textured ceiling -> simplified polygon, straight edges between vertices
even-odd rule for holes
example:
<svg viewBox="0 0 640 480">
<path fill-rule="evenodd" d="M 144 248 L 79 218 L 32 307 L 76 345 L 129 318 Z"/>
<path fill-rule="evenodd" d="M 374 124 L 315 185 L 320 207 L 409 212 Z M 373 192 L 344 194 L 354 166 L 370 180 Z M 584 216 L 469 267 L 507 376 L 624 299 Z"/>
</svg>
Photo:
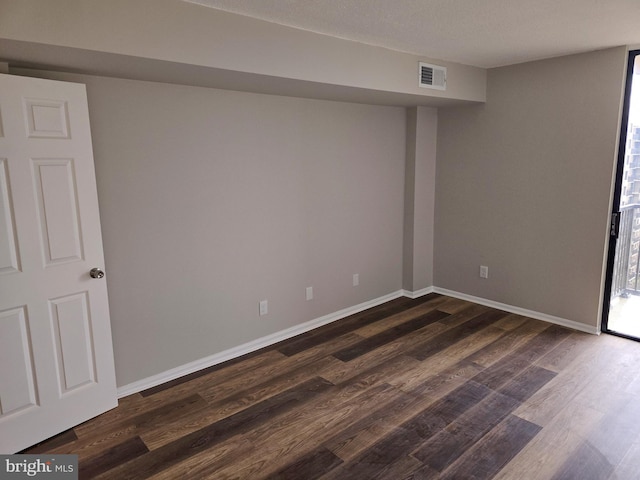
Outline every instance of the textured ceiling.
<svg viewBox="0 0 640 480">
<path fill-rule="evenodd" d="M 293 27 L 418 55 L 488 68 L 621 45 L 640 45 L 640 0 L 185 0 L 218 9 Z"/>
</svg>

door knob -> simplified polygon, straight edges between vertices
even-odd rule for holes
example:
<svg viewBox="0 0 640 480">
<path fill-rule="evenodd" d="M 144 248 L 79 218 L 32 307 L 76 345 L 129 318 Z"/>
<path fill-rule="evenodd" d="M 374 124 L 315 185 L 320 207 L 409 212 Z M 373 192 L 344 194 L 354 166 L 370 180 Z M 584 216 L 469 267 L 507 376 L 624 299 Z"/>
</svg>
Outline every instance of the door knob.
<svg viewBox="0 0 640 480">
<path fill-rule="evenodd" d="M 105 275 L 104 271 L 99 268 L 96 267 L 96 268 L 91 269 L 89 273 L 92 279 L 93 278 L 99 279 L 104 277 Z"/>
</svg>

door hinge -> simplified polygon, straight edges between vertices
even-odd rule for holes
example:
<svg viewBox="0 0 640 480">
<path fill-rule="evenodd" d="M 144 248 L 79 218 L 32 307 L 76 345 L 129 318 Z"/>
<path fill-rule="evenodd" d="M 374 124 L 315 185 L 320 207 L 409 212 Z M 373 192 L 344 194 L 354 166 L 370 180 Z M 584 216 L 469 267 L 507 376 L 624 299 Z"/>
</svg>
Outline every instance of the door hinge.
<svg viewBox="0 0 640 480">
<path fill-rule="evenodd" d="M 610 236 L 611 236 L 617 239 L 619 234 L 620 226 L 620 212 L 613 212 L 611 217 L 610 232 Z"/>
</svg>

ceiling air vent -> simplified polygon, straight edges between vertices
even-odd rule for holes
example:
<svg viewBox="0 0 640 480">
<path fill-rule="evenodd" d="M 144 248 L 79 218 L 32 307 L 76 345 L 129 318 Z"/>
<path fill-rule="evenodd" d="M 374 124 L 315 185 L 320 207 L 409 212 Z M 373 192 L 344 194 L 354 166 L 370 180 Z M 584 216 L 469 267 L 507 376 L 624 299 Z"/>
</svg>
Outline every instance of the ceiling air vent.
<svg viewBox="0 0 640 480">
<path fill-rule="evenodd" d="M 446 67 L 439 66 L 420 62 L 419 65 L 419 87 L 442 90 L 446 90 Z"/>
</svg>

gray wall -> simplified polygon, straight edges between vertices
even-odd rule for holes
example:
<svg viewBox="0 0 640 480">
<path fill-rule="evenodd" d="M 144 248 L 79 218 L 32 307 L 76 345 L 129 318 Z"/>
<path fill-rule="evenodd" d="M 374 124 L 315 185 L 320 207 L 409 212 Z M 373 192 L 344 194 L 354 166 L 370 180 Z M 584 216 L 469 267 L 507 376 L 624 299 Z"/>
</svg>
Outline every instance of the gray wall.
<svg viewBox="0 0 640 480">
<path fill-rule="evenodd" d="M 236 82 L 226 82 L 229 89 L 257 88 L 261 89 L 270 84 L 269 90 L 282 90 L 278 84 L 285 83 L 288 87 L 287 95 L 296 96 L 302 92 L 313 94 L 313 90 L 323 90 L 342 96 L 348 91 L 356 97 L 361 89 L 379 92 L 384 101 L 397 98 L 395 94 L 409 95 L 415 102 L 450 99 L 482 102 L 486 99 L 486 69 L 413 55 L 289 27 L 176 0 L 65 0 L 53 1 L 31 0 L 0 0 L 0 58 L 28 65 L 57 65 L 75 72 L 121 76 L 123 61 L 126 66 L 126 75 L 164 75 L 166 82 L 174 82 L 180 71 L 188 72 L 181 80 L 186 83 L 194 81 L 204 82 L 207 87 L 217 77 L 228 77 L 233 71 Z M 425 61 L 447 67 L 447 91 L 418 87 L 418 61 Z M 150 59 L 169 63 L 149 65 Z M 95 65 L 94 58 L 97 54 L 102 65 Z M 316 89 L 302 85 L 312 81 Z M 205 77 L 196 81 L 189 76 Z M 259 74 L 252 81 L 249 74 Z M 204 67 L 194 71 L 193 66 Z"/>
<path fill-rule="evenodd" d="M 109 285 L 118 385 L 124 385 L 321 316 L 405 288 L 412 290 L 436 286 L 595 326 L 597 321 L 611 182 L 626 52 L 622 48 L 490 70 L 488 104 L 474 107 L 408 109 L 290 98 L 137 81 L 32 71 L 33 75 L 87 83 Z M 270 304 L 269 316 L 257 316 L 257 301 L 267 298 Z M 490 266 L 490 279 L 478 279 L 479 264 Z M 306 286 L 314 286 L 315 300 L 303 300 Z M 352 273 L 360 273 L 360 287 L 351 287 Z"/>
<path fill-rule="evenodd" d="M 483 106 L 442 109 L 439 113 L 436 194 L 434 279 L 437 286 L 595 326 L 598 321 L 602 269 L 606 238 L 611 181 L 614 164 L 626 49 L 618 48 L 586 54 L 559 58 L 489 70 L 487 103 Z M 490 279 L 480 280 L 478 270 L 480 264 L 489 266 Z"/>
<path fill-rule="evenodd" d="M 404 235 L 403 288 L 413 293 L 433 286 L 433 255 L 435 194 L 438 110 L 434 108 L 422 107 L 407 108 L 405 182 Z"/>
<path fill-rule="evenodd" d="M 402 287 L 402 250 L 405 143 L 405 109 L 270 96 L 136 81 L 51 73 L 47 76 L 87 83 L 108 279 L 118 386 L 124 385 L 281 330 L 396 291 Z M 258 300 L 269 299 L 269 315 L 258 317 Z M 313 286 L 315 299 L 305 302 L 306 286 Z M 360 273 L 360 286 L 352 287 L 352 274 Z"/>
</svg>

